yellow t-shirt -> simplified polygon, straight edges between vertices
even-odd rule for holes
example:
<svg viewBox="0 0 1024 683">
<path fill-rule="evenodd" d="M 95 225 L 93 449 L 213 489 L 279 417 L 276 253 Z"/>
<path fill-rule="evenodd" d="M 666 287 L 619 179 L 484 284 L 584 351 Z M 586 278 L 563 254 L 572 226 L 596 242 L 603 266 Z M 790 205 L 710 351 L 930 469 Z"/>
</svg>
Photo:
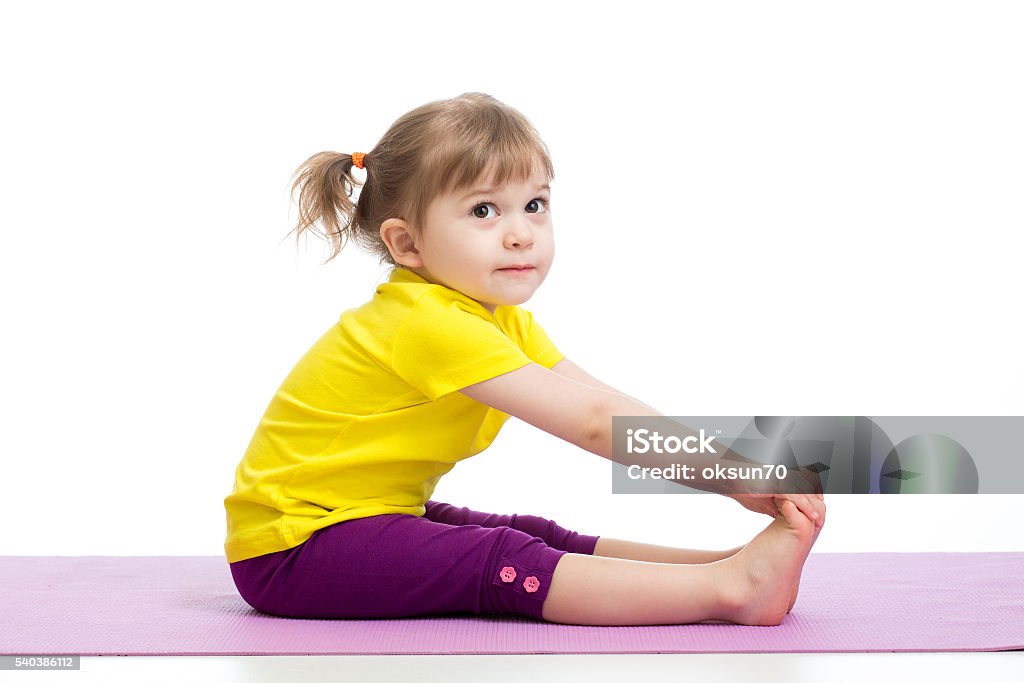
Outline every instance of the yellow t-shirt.
<svg viewBox="0 0 1024 683">
<path fill-rule="evenodd" d="M 348 310 L 300 359 L 273 396 L 235 473 L 234 489 L 224 500 L 227 516 L 226 558 L 234 562 L 298 546 L 319 529 L 346 520 L 391 513 L 421 515 L 439 479 L 459 461 L 482 451 L 490 445 L 509 416 L 456 391 L 535 362 L 549 369 L 564 357 L 529 312 L 518 306 L 497 306 L 493 316 L 482 304 L 448 287 L 428 282 L 408 269 L 397 267 L 364 306 Z"/>
</svg>

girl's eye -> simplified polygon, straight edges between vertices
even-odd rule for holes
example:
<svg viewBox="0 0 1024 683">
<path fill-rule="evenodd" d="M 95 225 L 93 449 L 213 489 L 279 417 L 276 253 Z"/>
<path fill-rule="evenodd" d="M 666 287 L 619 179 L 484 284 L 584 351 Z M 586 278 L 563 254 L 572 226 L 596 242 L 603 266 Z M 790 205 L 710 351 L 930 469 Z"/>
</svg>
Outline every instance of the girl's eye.
<svg viewBox="0 0 1024 683">
<path fill-rule="evenodd" d="M 543 213 L 548 211 L 548 200 L 538 197 L 531 200 L 527 205 L 526 209 L 528 213 Z M 476 218 L 484 219 L 492 217 L 487 211 L 487 207 L 497 208 L 491 201 L 473 206 L 472 213 Z"/>
<path fill-rule="evenodd" d="M 472 209 L 472 213 L 475 217 L 483 219 L 484 218 L 489 218 L 486 212 L 486 207 L 494 207 L 494 204 L 490 203 L 483 203 L 478 205 L 477 205 Z M 485 209 L 485 210 L 482 216 L 479 211 L 481 209 Z"/>
</svg>

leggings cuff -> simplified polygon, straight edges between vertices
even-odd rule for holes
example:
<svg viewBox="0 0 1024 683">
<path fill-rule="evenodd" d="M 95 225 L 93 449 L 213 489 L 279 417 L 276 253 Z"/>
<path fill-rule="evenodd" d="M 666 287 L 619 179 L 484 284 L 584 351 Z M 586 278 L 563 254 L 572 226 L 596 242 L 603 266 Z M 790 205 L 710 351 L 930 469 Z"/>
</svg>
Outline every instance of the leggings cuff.
<svg viewBox="0 0 1024 683">
<path fill-rule="evenodd" d="M 599 536 L 595 535 L 576 534 L 575 538 L 571 539 L 567 545 L 569 552 L 581 554 L 593 555 Z"/>
</svg>

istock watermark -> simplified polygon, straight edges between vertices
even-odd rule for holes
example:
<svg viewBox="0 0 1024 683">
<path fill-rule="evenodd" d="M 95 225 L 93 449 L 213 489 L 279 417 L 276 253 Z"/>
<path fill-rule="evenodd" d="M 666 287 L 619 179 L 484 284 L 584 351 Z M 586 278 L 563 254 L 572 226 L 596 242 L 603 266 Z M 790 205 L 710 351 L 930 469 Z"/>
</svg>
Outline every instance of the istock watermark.
<svg viewBox="0 0 1024 683">
<path fill-rule="evenodd" d="M 1024 493 L 1024 416 L 798 416 L 776 417 L 746 416 L 651 417 L 617 416 L 613 418 L 613 493 L 854 493 L 858 494 L 901 493 Z"/>
<path fill-rule="evenodd" d="M 688 453 L 717 453 L 710 443 L 714 437 L 705 437 L 704 429 L 700 430 L 699 436 L 691 435 L 680 438 L 675 435 L 664 437 L 658 432 L 645 429 L 634 430 L 627 427 L 627 453 L 647 453 L 650 449 L 657 453 L 677 453 L 681 451 Z"/>
</svg>

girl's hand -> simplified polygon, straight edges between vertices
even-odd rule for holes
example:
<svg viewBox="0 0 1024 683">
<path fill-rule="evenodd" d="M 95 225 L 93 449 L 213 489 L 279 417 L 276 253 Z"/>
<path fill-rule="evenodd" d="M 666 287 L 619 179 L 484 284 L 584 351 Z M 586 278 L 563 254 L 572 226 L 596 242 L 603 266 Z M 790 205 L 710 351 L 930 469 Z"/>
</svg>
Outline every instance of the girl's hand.
<svg viewBox="0 0 1024 683">
<path fill-rule="evenodd" d="M 787 472 L 786 487 L 794 493 L 725 493 L 726 496 L 732 498 L 748 509 L 775 517 L 782 514 L 781 509 L 785 500 L 791 500 L 801 512 L 815 523 L 816 531 L 822 528 L 825 517 L 825 506 L 823 500 L 823 487 L 818 473 L 811 468 L 799 468 Z"/>
<path fill-rule="evenodd" d="M 825 507 L 822 494 L 724 494 L 735 500 L 748 509 L 774 517 L 780 515 L 782 505 L 787 499 L 793 502 L 799 510 L 815 523 L 816 530 L 820 530 L 824 524 L 825 516 Z"/>
</svg>

